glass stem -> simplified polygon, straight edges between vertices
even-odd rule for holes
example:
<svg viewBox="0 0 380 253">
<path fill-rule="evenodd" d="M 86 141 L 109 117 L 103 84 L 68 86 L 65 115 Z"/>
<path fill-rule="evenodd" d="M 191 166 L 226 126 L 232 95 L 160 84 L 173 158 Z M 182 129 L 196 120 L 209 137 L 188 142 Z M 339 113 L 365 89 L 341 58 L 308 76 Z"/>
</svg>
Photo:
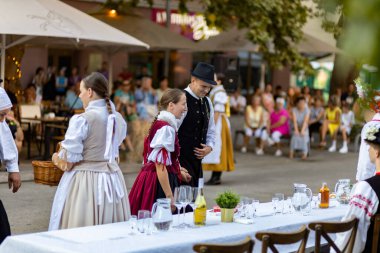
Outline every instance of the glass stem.
<svg viewBox="0 0 380 253">
<path fill-rule="evenodd" d="M 187 205 L 184 205 L 183 210 L 183 223 L 181 224 L 185 224 L 185 210 Z"/>
<path fill-rule="evenodd" d="M 178 225 L 180 225 L 180 208 L 177 207 L 177 213 L 178 219 L 177 217 Z"/>
</svg>

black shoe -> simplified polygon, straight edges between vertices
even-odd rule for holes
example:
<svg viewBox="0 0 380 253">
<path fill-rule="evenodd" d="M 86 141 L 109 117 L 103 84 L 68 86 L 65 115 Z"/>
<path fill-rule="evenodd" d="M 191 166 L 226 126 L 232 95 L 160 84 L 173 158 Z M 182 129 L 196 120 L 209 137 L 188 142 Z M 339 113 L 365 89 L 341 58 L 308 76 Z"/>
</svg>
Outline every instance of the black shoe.
<svg viewBox="0 0 380 253">
<path fill-rule="evenodd" d="M 221 184 L 221 180 L 216 178 L 211 178 L 207 183 L 206 181 L 206 185 L 220 185 Z"/>
</svg>

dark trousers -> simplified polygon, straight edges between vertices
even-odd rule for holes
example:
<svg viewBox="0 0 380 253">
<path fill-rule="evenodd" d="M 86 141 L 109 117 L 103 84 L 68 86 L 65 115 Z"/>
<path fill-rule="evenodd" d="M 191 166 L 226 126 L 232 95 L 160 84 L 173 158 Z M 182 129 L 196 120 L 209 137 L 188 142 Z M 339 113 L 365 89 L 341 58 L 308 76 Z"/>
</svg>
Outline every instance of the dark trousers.
<svg viewBox="0 0 380 253">
<path fill-rule="evenodd" d="M 220 180 L 222 173 L 223 172 L 217 172 L 213 171 L 211 176 L 212 180 L 214 178 L 218 180 Z"/>
<path fill-rule="evenodd" d="M 0 243 L 2 243 L 5 238 L 11 234 L 10 227 L 8 219 L 7 214 L 3 205 L 2 201 L 0 199 Z"/>
</svg>

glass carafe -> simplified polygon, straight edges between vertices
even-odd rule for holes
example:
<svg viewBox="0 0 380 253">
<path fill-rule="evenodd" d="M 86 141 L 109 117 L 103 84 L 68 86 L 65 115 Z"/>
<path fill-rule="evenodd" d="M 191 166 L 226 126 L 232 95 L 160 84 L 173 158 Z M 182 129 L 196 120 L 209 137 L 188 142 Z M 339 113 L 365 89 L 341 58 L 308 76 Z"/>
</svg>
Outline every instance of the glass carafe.
<svg viewBox="0 0 380 253">
<path fill-rule="evenodd" d="M 158 231 L 168 231 L 172 222 L 173 218 L 171 210 L 171 199 L 167 198 L 162 198 L 157 200 L 152 207 L 152 212 L 151 214 L 153 222 Z"/>
<path fill-rule="evenodd" d="M 339 179 L 337 183 L 336 182 L 335 190 L 337 201 L 341 204 L 347 204 L 349 203 L 350 195 L 350 179 Z"/>
<path fill-rule="evenodd" d="M 312 199 L 313 194 L 310 188 L 307 188 L 307 185 L 305 184 L 294 183 L 294 191 L 292 199 L 292 203 L 294 207 L 295 211 L 299 212 L 303 209 L 307 207 L 310 203 Z"/>
</svg>

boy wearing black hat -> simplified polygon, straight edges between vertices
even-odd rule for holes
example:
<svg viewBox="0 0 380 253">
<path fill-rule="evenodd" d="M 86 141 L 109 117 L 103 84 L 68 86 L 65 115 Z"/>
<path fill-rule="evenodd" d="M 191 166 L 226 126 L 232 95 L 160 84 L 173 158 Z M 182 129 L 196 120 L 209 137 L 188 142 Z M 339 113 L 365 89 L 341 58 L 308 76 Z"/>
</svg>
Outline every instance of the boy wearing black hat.
<svg viewBox="0 0 380 253">
<path fill-rule="evenodd" d="M 180 127 L 178 131 L 179 142 L 181 148 L 179 160 L 182 168 L 180 169 L 187 171 L 192 178 L 186 183 L 193 187 L 198 186 L 198 182 L 199 178 L 203 178 L 202 164 L 201 163 L 203 158 L 211 152 L 215 144 L 215 134 L 214 111 L 210 100 L 206 96 L 214 85 L 216 85 L 214 78 L 214 67 L 208 63 L 199 62 L 191 74 L 191 82 L 185 90 L 187 101 L 187 105 L 188 109 L 180 120 Z"/>
</svg>

